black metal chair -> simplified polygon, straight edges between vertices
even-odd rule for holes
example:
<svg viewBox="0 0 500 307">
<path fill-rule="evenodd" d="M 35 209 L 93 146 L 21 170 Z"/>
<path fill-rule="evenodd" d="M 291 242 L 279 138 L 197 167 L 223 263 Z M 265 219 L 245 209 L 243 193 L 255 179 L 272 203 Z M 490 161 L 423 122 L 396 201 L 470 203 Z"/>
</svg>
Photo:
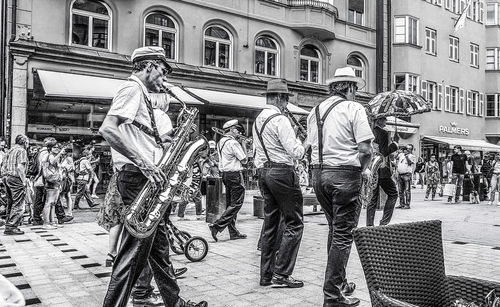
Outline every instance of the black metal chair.
<svg viewBox="0 0 500 307">
<path fill-rule="evenodd" d="M 462 299 L 468 302 L 483 303 L 486 296 L 493 289 L 500 294 L 500 283 L 459 276 L 446 276 L 445 272 L 442 239 L 441 221 L 435 220 L 374 227 L 366 227 L 354 229 L 354 239 L 365 275 L 373 307 L 413 306 L 424 307 L 452 306 L 455 300 Z"/>
</svg>

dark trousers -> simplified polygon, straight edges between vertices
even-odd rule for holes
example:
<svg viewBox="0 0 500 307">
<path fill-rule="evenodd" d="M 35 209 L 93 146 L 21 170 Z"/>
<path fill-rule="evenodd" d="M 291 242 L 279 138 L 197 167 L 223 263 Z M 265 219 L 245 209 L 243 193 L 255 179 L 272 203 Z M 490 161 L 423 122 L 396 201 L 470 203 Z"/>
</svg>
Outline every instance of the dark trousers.
<svg viewBox="0 0 500 307">
<path fill-rule="evenodd" d="M 19 177 L 9 176 L 9 175 L 4 178 L 4 182 L 6 190 L 7 201 L 6 214 L 6 230 L 14 229 L 18 227 L 22 224 L 23 218 L 25 198 L 25 188 L 22 181 Z"/>
<path fill-rule="evenodd" d="M 165 223 L 161 223 L 153 234 L 147 238 L 141 239 L 136 238 L 130 234 L 125 227 L 122 233 L 121 244 L 116 257 L 111 278 L 104 301 L 103 306 L 115 307 L 118 306 L 125 307 L 132 288 L 138 279 L 141 273 L 146 266 L 150 266 L 161 295 L 166 306 L 184 306 L 184 301 L 179 298 L 179 290 L 174 273 L 173 267 L 169 259 L 169 245 L 166 233 Z M 147 183 L 147 178 L 143 176 L 141 172 L 121 170 L 118 175 L 117 182 L 118 188 L 125 206 L 130 206 L 142 188 Z"/>
<path fill-rule="evenodd" d="M 91 197 L 90 192 L 87 188 L 88 181 L 82 180 L 77 180 L 77 193 L 75 197 L 74 208 L 78 208 L 80 200 L 83 196 L 85 198 L 87 202 L 89 207 L 93 207 L 93 200 Z"/>
<path fill-rule="evenodd" d="M 455 200 L 455 202 L 458 202 L 461 194 L 464 180 L 465 174 L 453 173 L 451 183 L 456 185 Z M 448 197 L 448 202 L 451 202 L 452 200 L 452 196 Z"/>
<path fill-rule="evenodd" d="M 178 217 L 179 217 L 183 218 L 185 214 L 185 210 L 189 202 L 187 201 L 181 201 L 179 204 L 178 213 Z M 200 198 L 195 200 L 194 201 L 195 205 L 195 209 L 196 215 L 201 215 L 202 213 L 202 206 L 201 199 L 201 195 L 200 193 Z"/>
<path fill-rule="evenodd" d="M 373 226 L 376 209 L 380 199 L 380 187 L 387 195 L 387 199 L 384 206 L 382 219 L 380 221 L 380 225 L 388 225 L 392 217 L 395 205 L 398 197 L 398 193 L 396 185 L 392 178 L 382 178 L 378 177 L 378 185 L 375 187 L 371 201 L 367 207 L 367 217 L 366 226 Z"/>
<path fill-rule="evenodd" d="M 218 220 L 213 223 L 215 229 L 221 232 L 227 227 L 229 231 L 230 236 L 236 236 L 240 233 L 236 228 L 235 224 L 238 212 L 239 212 L 244 201 L 245 191 L 243 180 L 241 172 L 237 171 L 238 172 L 222 172 L 222 179 L 225 186 L 226 192 L 226 209 Z"/>
<path fill-rule="evenodd" d="M 45 205 L 46 191 L 44 186 L 35 186 L 34 189 L 33 215 L 33 221 L 39 224 L 43 224 L 43 220 L 42 216 L 44 205 Z M 55 212 L 58 219 L 63 219 L 66 215 L 63 207 L 59 200 L 55 205 Z"/>
<path fill-rule="evenodd" d="M 261 244 L 261 257 L 260 274 L 261 278 L 270 278 L 275 273 L 288 276 L 292 274 L 296 261 L 303 233 L 303 199 L 299 183 L 299 179 L 292 168 L 263 168 L 259 170 L 259 187 L 265 203 L 264 212 L 264 221 Z M 282 232 L 279 231 L 280 219 L 283 218 L 284 228 Z M 279 245 L 275 242 L 281 241 Z"/>
<path fill-rule="evenodd" d="M 399 192 L 400 202 L 401 207 L 410 207 L 411 197 L 411 190 L 412 176 L 411 172 L 406 174 L 399 174 L 398 177 Z"/>
<path fill-rule="evenodd" d="M 329 224 L 329 233 L 327 245 L 328 258 L 323 289 L 325 302 L 334 301 L 342 297 L 341 289 L 346 282 L 346 268 L 353 240 L 352 230 L 357 226 L 361 207 L 360 195 L 361 183 L 361 175 L 359 171 L 343 169 L 313 169 L 313 186 L 318 200 L 324 212 Z"/>
<path fill-rule="evenodd" d="M 138 278 L 136 283 L 132 289 L 132 293 L 131 291 L 132 296 L 136 299 L 140 299 L 147 298 L 152 295 L 154 291 L 154 287 L 151 283 L 153 278 L 153 272 L 149 264 L 143 268 L 143 269 Z"/>
</svg>

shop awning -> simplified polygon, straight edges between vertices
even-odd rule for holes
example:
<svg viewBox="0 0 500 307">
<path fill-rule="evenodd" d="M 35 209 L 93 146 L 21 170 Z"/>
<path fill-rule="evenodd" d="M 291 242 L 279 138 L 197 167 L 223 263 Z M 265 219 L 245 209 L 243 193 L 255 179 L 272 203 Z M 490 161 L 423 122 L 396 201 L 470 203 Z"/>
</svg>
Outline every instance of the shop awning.
<svg viewBox="0 0 500 307">
<path fill-rule="evenodd" d="M 500 152 L 500 146 L 493 144 L 487 142 L 483 140 L 453 138 L 436 136 L 423 136 L 422 141 L 427 141 L 433 143 L 449 145 L 450 148 L 456 145 L 460 145 L 463 149 L 467 150 L 486 151 Z"/>
<path fill-rule="evenodd" d="M 41 70 L 37 70 L 37 74 L 43 90 L 43 98 L 73 98 L 87 100 L 100 100 L 111 101 L 119 87 L 125 81 L 122 79 L 117 79 L 85 75 L 50 71 Z M 188 94 L 177 86 L 172 86 L 171 89 L 175 95 L 188 104 L 202 104 L 202 102 Z M 178 102 L 174 98 L 173 102 Z"/>
</svg>

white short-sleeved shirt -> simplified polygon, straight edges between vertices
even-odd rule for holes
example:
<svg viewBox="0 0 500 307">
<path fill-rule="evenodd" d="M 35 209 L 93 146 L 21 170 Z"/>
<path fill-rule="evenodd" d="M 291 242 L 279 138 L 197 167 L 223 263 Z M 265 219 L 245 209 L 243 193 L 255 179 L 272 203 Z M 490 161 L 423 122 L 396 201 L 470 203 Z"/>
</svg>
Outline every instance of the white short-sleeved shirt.
<svg viewBox="0 0 500 307">
<path fill-rule="evenodd" d="M 301 159 L 305 152 L 302 142 L 298 140 L 289 119 L 285 116 L 279 115 L 270 120 L 267 124 L 262 133 L 262 138 L 270 160 L 275 163 L 281 163 L 293 166 L 293 159 Z M 253 142 L 255 155 L 254 162 L 256 168 L 262 168 L 267 159 L 259 138 L 255 129 L 261 129 L 267 118 L 277 113 L 281 113 L 277 107 L 269 105 L 267 108 L 262 111 L 255 120 L 256 126 L 253 127 Z"/>
<path fill-rule="evenodd" d="M 154 137 L 142 131 L 137 127 L 132 124 L 134 120 L 143 125 L 151 129 L 151 120 L 146 105 L 144 96 L 150 97 L 147 89 L 141 81 L 136 77 L 132 75 L 120 87 L 114 98 L 110 109 L 106 116 L 114 115 L 126 119 L 124 123 L 119 126 L 118 130 L 122 138 L 127 140 L 130 146 L 134 147 L 140 156 L 149 163 L 153 164 L 161 158 L 162 151 L 160 146 L 156 142 Z M 116 169 L 120 170 L 126 164 L 132 164 L 134 163 L 111 147 L 112 160 Z"/>
<path fill-rule="evenodd" d="M 358 144 L 367 140 L 374 139 L 374 136 L 367 119 L 366 111 L 362 105 L 356 102 L 347 100 L 340 103 L 330 111 L 323 125 L 323 165 L 332 166 L 355 166 L 360 167 Z M 318 132 L 315 111 L 314 107 L 307 119 L 307 127 L 308 141 L 311 145 L 312 151 L 311 157 L 312 165 L 318 165 L 319 161 Z M 321 117 L 325 113 L 329 106 L 338 100 L 343 98 L 337 96 L 332 96 L 318 105 Z"/>
<path fill-rule="evenodd" d="M 221 172 L 225 172 L 242 171 L 243 167 L 240 161 L 245 159 L 246 155 L 243 150 L 240 144 L 234 137 L 226 135 L 221 139 L 217 145 L 217 150 L 219 154 L 219 169 Z"/>
</svg>

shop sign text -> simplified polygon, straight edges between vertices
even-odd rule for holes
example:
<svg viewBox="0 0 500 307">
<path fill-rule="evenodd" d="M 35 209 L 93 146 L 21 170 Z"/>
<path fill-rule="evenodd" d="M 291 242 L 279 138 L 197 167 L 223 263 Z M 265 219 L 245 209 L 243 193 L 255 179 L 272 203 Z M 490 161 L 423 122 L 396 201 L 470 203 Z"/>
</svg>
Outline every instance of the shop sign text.
<svg viewBox="0 0 500 307">
<path fill-rule="evenodd" d="M 470 130 L 467 128 L 463 128 L 457 127 L 457 123 L 455 122 L 450 122 L 450 124 L 449 126 L 445 125 L 440 125 L 439 128 L 439 132 L 442 133 L 449 134 L 464 135 L 468 136 L 470 134 Z"/>
</svg>

